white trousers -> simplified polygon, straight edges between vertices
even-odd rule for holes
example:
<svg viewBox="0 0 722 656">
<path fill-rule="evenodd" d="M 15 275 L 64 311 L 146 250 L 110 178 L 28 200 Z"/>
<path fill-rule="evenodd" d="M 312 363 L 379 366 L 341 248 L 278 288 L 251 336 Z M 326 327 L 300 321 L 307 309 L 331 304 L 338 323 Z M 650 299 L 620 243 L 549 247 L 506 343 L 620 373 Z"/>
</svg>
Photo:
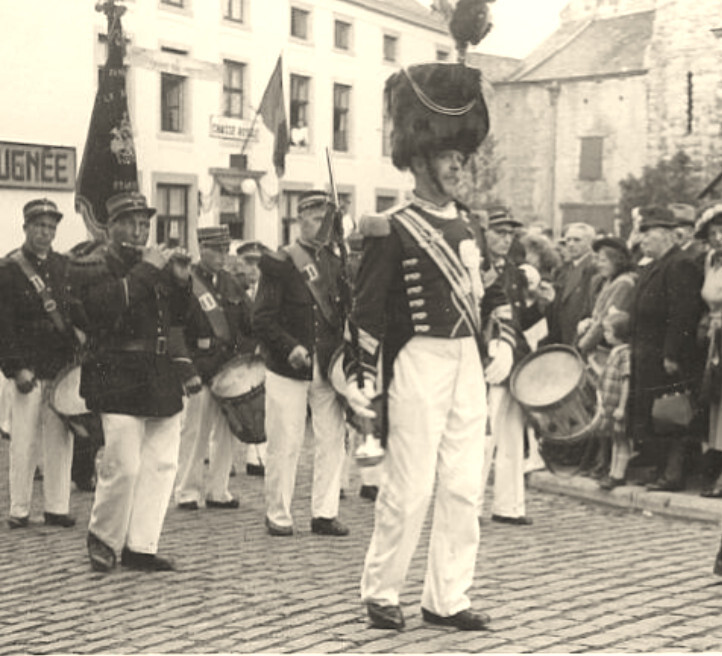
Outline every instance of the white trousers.
<svg viewBox="0 0 722 656">
<path fill-rule="evenodd" d="M 321 374 L 314 357 L 313 381 L 296 380 L 267 371 L 265 385 L 266 394 L 265 417 L 267 444 L 265 483 L 266 513 L 269 520 L 280 526 L 291 526 L 293 522 L 291 511 L 298 462 L 306 428 L 307 406 L 311 408 L 311 422 L 314 441 L 314 460 L 311 509 L 313 517 L 332 518 L 337 517 L 344 453 L 345 424 L 342 408 L 330 383 Z"/>
<path fill-rule="evenodd" d="M 266 443 L 251 444 L 247 444 L 245 460 L 246 464 L 250 464 L 262 466 L 265 466 L 267 447 Z"/>
<path fill-rule="evenodd" d="M 394 375 L 389 391 L 389 431 L 387 451 L 382 464 L 382 478 L 375 508 L 375 527 L 365 561 L 361 584 L 362 599 L 385 605 L 397 605 L 410 562 L 417 545 L 436 482 L 436 495 L 427 564 L 421 602 L 423 607 L 442 616 L 448 616 L 470 607 L 467 590 L 472 586 L 479 538 L 477 510 L 481 490 L 479 476 L 483 464 L 486 415 L 486 387 L 477 347 L 474 338 L 453 339 L 414 337 L 403 347 L 394 364 Z"/>
<path fill-rule="evenodd" d="M 229 490 L 230 473 L 233 462 L 233 444 L 236 439 L 218 402 L 212 395 L 208 386 L 204 385 L 201 391 L 185 399 L 181 422 L 181 436 L 178 469 L 175 487 L 175 499 L 177 503 L 196 501 L 200 502 L 204 497 L 215 501 L 229 501 L 233 498 Z M 204 461 L 207 455 L 209 461 L 207 486 L 204 496 Z"/>
<path fill-rule="evenodd" d="M 488 392 L 488 409 L 491 426 L 491 436 L 486 439 L 484 465 L 482 471 L 482 491 L 478 513 L 481 517 L 483 499 L 492 461 L 494 462 L 494 479 L 492 513 L 508 517 L 520 517 L 525 515 L 524 462 L 524 418 L 522 408 L 515 400 L 506 386 L 490 385 Z"/>
<path fill-rule="evenodd" d="M 20 393 L 13 380 L 7 382 L 6 394 L 11 404 L 10 421 L 10 516 L 24 517 L 30 514 L 34 475 L 40 450 L 42 454 L 43 474 L 44 511 L 56 514 L 67 514 L 69 509 L 70 482 L 73 446 L 73 434 L 68 431 L 60 417 L 53 411 L 49 404 L 50 381 L 42 380 L 27 394 Z"/>
<path fill-rule="evenodd" d="M 180 413 L 167 418 L 152 418 L 115 414 L 101 414 L 105 441 L 103 456 L 99 464 L 95 496 L 88 529 L 117 552 L 126 546 L 133 551 L 152 554 L 156 553 L 164 519 L 172 493 L 177 467 L 180 437 Z"/>
</svg>

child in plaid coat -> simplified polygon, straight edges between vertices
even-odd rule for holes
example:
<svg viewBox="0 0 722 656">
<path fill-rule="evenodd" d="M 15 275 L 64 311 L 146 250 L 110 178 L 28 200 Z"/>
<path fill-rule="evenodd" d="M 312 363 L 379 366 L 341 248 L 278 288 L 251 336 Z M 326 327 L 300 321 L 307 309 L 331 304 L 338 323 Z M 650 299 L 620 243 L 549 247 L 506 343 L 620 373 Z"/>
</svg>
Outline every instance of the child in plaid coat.
<svg viewBox="0 0 722 656">
<path fill-rule="evenodd" d="M 612 454 L 609 475 L 600 481 L 600 488 L 610 490 L 625 483 L 627 466 L 632 456 L 632 440 L 627 434 L 626 425 L 627 407 L 629 395 L 631 362 L 630 329 L 630 318 L 627 312 L 615 312 L 608 315 L 603 322 L 604 338 L 612 348 L 599 380 L 599 391 L 602 399 L 603 417 L 600 430 L 612 437 Z"/>
</svg>

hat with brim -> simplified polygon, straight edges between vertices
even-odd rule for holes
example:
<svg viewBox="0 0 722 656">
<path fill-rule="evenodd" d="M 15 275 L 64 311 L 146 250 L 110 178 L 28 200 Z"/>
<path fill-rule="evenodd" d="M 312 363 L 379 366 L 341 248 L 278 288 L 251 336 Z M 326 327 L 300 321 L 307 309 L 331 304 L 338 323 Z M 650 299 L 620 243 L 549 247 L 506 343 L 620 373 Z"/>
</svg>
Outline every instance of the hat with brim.
<svg viewBox="0 0 722 656">
<path fill-rule="evenodd" d="M 620 252 L 629 257 L 630 253 L 625 241 L 618 237 L 606 236 L 595 240 L 592 245 L 593 252 L 598 252 L 603 248 L 610 248 Z"/>
<path fill-rule="evenodd" d="M 322 190 L 311 190 L 313 191 L 308 191 L 301 194 L 298 204 L 298 211 L 301 212 L 319 206 L 325 206 L 329 200 L 328 194 Z"/>
<path fill-rule="evenodd" d="M 522 227 L 524 224 L 513 217 L 508 209 L 503 207 L 495 207 L 486 209 L 487 217 L 487 226 L 491 229 L 501 225 L 507 225 L 516 228 Z"/>
<path fill-rule="evenodd" d="M 49 216 L 59 222 L 63 215 L 58 209 L 56 203 L 46 198 L 29 201 L 23 208 L 24 223 L 26 224 L 43 216 Z"/>
<path fill-rule="evenodd" d="M 648 206 L 639 209 L 642 219 L 639 228 L 640 232 L 644 232 L 654 228 L 661 228 L 673 230 L 679 225 L 671 210 L 665 207 L 659 206 Z"/>
<path fill-rule="evenodd" d="M 149 218 L 156 214 L 156 209 L 148 206 L 145 196 L 137 192 L 121 192 L 109 198 L 106 202 L 106 206 L 108 217 L 108 224 L 112 223 L 126 214 L 138 212 L 145 214 Z"/>
<path fill-rule="evenodd" d="M 702 239 L 707 239 L 710 224 L 722 224 L 722 200 L 714 200 L 702 207 L 699 212 L 699 216 L 695 225 L 695 237 Z"/>
<path fill-rule="evenodd" d="M 214 248 L 218 247 L 228 249 L 231 241 L 229 227 L 228 225 L 224 224 L 216 226 L 202 227 L 197 229 L 197 239 L 200 248 Z"/>
<path fill-rule="evenodd" d="M 678 227 L 695 227 L 695 222 L 696 211 L 693 205 L 683 203 L 673 203 L 667 206 L 672 212 L 678 224 Z"/>
<path fill-rule="evenodd" d="M 260 259 L 263 253 L 263 248 L 260 242 L 254 241 L 249 241 L 243 243 L 237 247 L 236 254 L 247 259 Z"/>
</svg>

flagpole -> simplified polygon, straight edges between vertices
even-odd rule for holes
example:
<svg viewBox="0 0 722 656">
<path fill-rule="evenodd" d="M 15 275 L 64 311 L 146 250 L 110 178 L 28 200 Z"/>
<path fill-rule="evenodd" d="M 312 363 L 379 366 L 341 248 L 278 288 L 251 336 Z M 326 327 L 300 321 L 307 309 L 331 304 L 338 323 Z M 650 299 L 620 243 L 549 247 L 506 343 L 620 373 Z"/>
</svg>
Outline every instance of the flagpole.
<svg viewBox="0 0 722 656">
<path fill-rule="evenodd" d="M 256 124 L 259 114 L 259 109 L 256 109 L 249 131 L 246 137 L 242 146 L 241 153 L 242 156 L 245 152 L 250 139 L 253 134 L 253 130 Z"/>
</svg>

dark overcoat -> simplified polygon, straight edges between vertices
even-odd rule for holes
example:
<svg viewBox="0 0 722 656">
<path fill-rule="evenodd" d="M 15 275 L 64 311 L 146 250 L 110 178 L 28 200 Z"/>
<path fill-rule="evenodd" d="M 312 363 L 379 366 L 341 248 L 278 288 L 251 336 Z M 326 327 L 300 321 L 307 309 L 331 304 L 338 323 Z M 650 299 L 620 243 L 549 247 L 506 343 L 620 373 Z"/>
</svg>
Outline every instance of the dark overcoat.
<svg viewBox="0 0 722 656">
<path fill-rule="evenodd" d="M 651 437 L 650 421 L 652 406 L 654 399 L 680 386 L 693 386 L 699 380 L 701 360 L 696 338 L 697 327 L 703 310 L 703 302 L 701 296 L 702 274 L 697 265 L 676 245 L 658 260 L 648 265 L 642 270 L 631 307 L 632 353 L 631 392 L 632 430 L 635 437 Z M 672 377 L 665 372 L 663 364 L 665 357 L 675 362 L 681 367 L 681 375 Z"/>
</svg>

